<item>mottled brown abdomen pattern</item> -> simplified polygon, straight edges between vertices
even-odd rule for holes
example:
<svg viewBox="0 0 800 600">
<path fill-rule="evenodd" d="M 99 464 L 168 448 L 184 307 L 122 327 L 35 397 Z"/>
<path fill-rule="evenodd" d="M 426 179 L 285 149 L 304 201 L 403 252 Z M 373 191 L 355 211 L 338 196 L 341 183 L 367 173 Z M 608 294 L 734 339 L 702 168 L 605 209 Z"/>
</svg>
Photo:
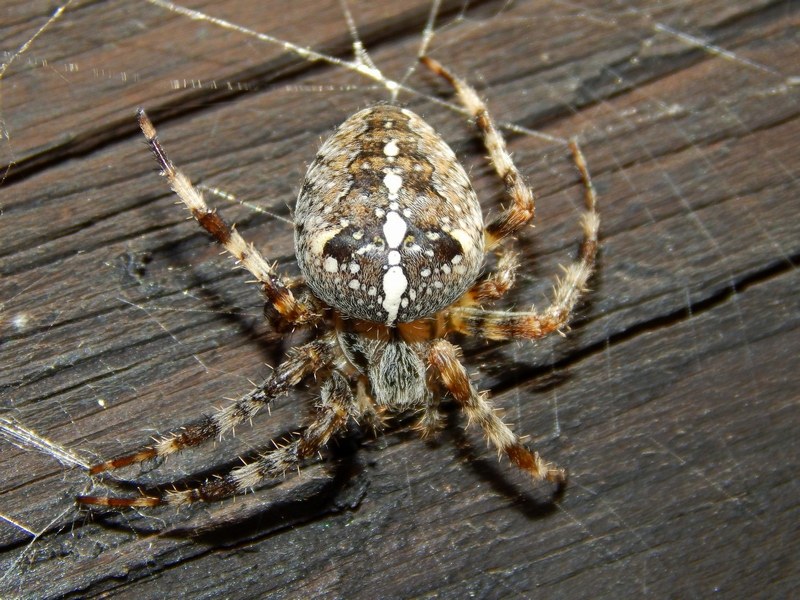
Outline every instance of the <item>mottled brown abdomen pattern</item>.
<svg viewBox="0 0 800 600">
<path fill-rule="evenodd" d="M 295 236 L 297 260 L 309 286 L 320 299 L 347 316 L 390 325 L 429 317 L 455 301 L 469 288 L 480 272 L 484 252 L 482 215 L 478 201 L 466 174 L 450 147 L 416 113 L 386 104 L 359 111 L 344 122 L 322 146 L 307 173 L 298 200 L 295 215 Z"/>
</svg>

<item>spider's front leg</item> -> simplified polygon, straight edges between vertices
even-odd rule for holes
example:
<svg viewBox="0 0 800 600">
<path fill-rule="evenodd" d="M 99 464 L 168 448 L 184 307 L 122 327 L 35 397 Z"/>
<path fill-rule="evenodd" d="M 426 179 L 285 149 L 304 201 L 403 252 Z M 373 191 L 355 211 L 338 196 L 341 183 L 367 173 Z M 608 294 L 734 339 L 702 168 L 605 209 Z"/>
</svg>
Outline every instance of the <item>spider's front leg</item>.
<svg viewBox="0 0 800 600">
<path fill-rule="evenodd" d="M 585 160 L 576 140 L 572 139 L 569 146 L 585 187 L 586 212 L 583 217 L 584 240 L 578 262 L 568 268 L 564 277 L 557 283 L 554 304 L 543 316 L 528 312 L 513 318 L 510 313 L 498 312 L 493 313 L 468 307 L 480 303 L 480 299 L 498 297 L 513 284 L 513 269 L 504 271 L 499 263 L 498 273 L 485 280 L 489 283 L 479 282 L 463 297 L 459 307 L 452 309 L 453 327 L 460 332 L 481 335 L 493 339 L 534 338 L 543 336 L 564 326 L 592 271 L 598 244 L 599 218 L 596 211 L 597 197 Z M 507 149 L 504 139 L 493 123 L 486 106 L 472 87 L 451 73 L 431 57 L 421 57 L 421 62 L 433 72 L 447 80 L 454 88 L 461 102 L 475 120 L 495 170 L 504 183 L 506 196 L 512 201 L 507 209 L 486 226 L 484 235 L 487 249 L 493 249 L 504 239 L 514 234 L 533 219 L 535 207 L 535 196 L 520 174 Z M 500 286 L 492 285 L 495 279 Z"/>
<path fill-rule="evenodd" d="M 505 453 L 514 464 L 528 473 L 536 480 L 546 480 L 561 486 L 566 485 L 566 471 L 546 462 L 537 453 L 530 450 L 495 413 L 492 404 L 485 393 L 479 393 L 470 381 L 469 377 L 459 359 L 456 347 L 446 340 L 440 339 L 432 343 L 428 356 L 429 363 L 438 375 L 441 382 L 466 413 L 470 423 L 475 423 L 482 428 L 487 438 L 497 449 L 501 453 Z"/>
<path fill-rule="evenodd" d="M 455 306 L 480 306 L 486 303 L 492 303 L 501 298 L 513 287 L 516 279 L 516 274 L 519 267 L 519 261 L 516 253 L 503 248 L 499 253 L 499 257 L 495 269 L 487 275 L 476 282 L 472 286 L 457 302 Z"/>
<path fill-rule="evenodd" d="M 577 260 L 564 269 L 564 274 L 555 281 L 553 302 L 542 312 L 490 311 L 463 305 L 454 307 L 446 313 L 448 330 L 493 340 L 538 339 L 564 328 L 581 296 L 593 271 L 598 248 L 599 220 L 596 193 L 583 155 L 576 141 L 571 139 L 570 146 L 574 160 L 584 184 L 586 209 L 581 220 L 584 236 Z"/>
<path fill-rule="evenodd" d="M 205 416 L 199 420 L 179 427 L 156 442 L 132 453 L 99 463 L 90 469 L 90 474 L 94 475 L 107 471 L 121 468 L 156 458 L 164 457 L 190 447 L 195 447 L 221 436 L 239 424 L 251 419 L 261 409 L 269 405 L 274 398 L 300 383 L 305 378 L 332 363 L 337 342 L 334 335 L 330 334 L 298 348 L 291 350 L 286 360 L 256 389 L 244 396 L 234 403 L 209 416 Z"/>
<path fill-rule="evenodd" d="M 480 131 L 492 165 L 504 184 L 506 196 L 511 200 L 511 205 L 485 227 L 485 243 L 487 249 L 492 249 L 505 238 L 514 234 L 533 219 L 535 210 L 535 196 L 524 180 L 512 160 L 502 136 L 493 123 L 485 104 L 471 86 L 448 71 L 437 61 L 425 55 L 419 59 L 426 67 L 449 82 L 453 87 L 461 102 L 473 118 Z"/>
<path fill-rule="evenodd" d="M 158 139 L 156 129 L 142 108 L 138 110 L 138 122 L 157 161 L 171 188 L 188 208 L 200 225 L 244 267 L 257 279 L 267 300 L 269 310 L 265 311 L 274 321 L 277 329 L 282 329 L 313 324 L 321 318 L 320 310 L 307 302 L 299 301 L 292 293 L 287 285 L 274 271 L 263 256 L 252 244 L 248 244 L 235 229 L 223 220 L 217 212 L 208 207 L 202 195 L 183 172 L 177 169 L 167 155 Z"/>
<path fill-rule="evenodd" d="M 202 501 L 216 501 L 238 494 L 242 494 L 267 479 L 280 477 L 290 470 L 298 469 L 303 461 L 314 455 L 329 441 L 330 437 L 345 427 L 349 418 L 358 412 L 348 381 L 335 370 L 329 379 L 323 384 L 319 403 L 315 407 L 313 418 L 304 431 L 289 443 L 266 453 L 256 460 L 234 469 L 221 477 L 209 479 L 196 487 L 183 490 L 167 491 L 157 496 L 145 496 L 138 498 L 121 498 L 81 496 L 77 499 L 81 503 L 119 508 L 130 507 L 152 507 L 166 504 L 179 505 Z"/>
</svg>

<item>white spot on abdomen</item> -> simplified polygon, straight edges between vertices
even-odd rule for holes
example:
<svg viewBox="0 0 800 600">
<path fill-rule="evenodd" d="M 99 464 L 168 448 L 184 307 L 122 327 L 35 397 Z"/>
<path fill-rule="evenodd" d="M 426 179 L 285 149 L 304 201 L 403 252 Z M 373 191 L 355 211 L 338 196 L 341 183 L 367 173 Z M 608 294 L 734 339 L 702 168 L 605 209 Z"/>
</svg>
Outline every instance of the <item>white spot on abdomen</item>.
<svg viewBox="0 0 800 600">
<path fill-rule="evenodd" d="M 324 261 L 323 266 L 326 272 L 332 273 L 336 273 L 338 270 L 338 261 L 334 258 L 330 256 L 327 256 Z"/>
<path fill-rule="evenodd" d="M 388 157 L 396 157 L 399 153 L 399 148 L 397 144 L 397 141 L 393 139 L 385 145 L 383 150 L 384 154 Z"/>
<path fill-rule="evenodd" d="M 401 266 L 391 266 L 384 275 L 383 280 L 383 287 L 385 298 L 382 304 L 383 308 L 388 312 L 386 323 L 390 325 L 395 323 L 400 305 L 402 296 L 407 288 L 408 282 Z"/>
<path fill-rule="evenodd" d="M 389 212 L 386 216 L 386 221 L 383 226 L 383 231 L 387 244 L 391 248 L 397 248 L 403 240 L 407 230 L 407 226 L 405 221 L 397 212 Z"/>
<path fill-rule="evenodd" d="M 387 188 L 390 198 L 396 198 L 399 191 L 402 186 L 402 178 L 398 175 L 392 172 L 388 172 L 385 176 L 383 180 L 384 184 Z"/>
<path fill-rule="evenodd" d="M 341 230 L 337 229 L 328 229 L 317 233 L 311 238 L 310 243 L 311 241 L 310 248 L 312 253 L 318 256 L 322 255 L 324 248 L 328 241 L 332 239 Z M 313 227 L 315 223 L 311 223 L 306 226 Z"/>
</svg>

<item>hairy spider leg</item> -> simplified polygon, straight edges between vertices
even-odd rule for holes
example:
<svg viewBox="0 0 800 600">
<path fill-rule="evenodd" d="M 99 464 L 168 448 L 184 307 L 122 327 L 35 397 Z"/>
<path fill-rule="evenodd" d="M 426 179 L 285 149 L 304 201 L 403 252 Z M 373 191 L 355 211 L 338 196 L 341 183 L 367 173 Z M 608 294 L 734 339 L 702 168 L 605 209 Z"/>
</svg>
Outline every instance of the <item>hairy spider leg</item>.
<svg viewBox="0 0 800 600">
<path fill-rule="evenodd" d="M 483 431 L 486 437 L 499 452 L 506 455 L 516 466 L 530 474 L 536 480 L 546 480 L 561 486 L 565 485 L 567 476 L 565 470 L 544 461 L 537 452 L 531 451 L 521 441 L 496 414 L 493 406 L 486 393 L 480 393 L 472 384 L 467 373 L 459 359 L 457 347 L 445 340 L 439 339 L 432 343 L 428 356 L 429 365 L 435 370 L 444 386 L 465 412 L 470 423 L 477 424 Z"/>
<path fill-rule="evenodd" d="M 155 458 L 166 456 L 187 448 L 197 446 L 219 437 L 239 424 L 251 418 L 261 409 L 269 405 L 273 399 L 299 384 L 302 380 L 328 365 L 333 361 L 337 344 L 335 335 L 329 334 L 319 339 L 289 351 L 289 355 L 261 385 L 232 404 L 193 423 L 184 425 L 167 434 L 154 444 L 140 449 L 130 454 L 99 463 L 89 470 L 92 475 L 107 471 L 121 468 Z"/>
<path fill-rule="evenodd" d="M 501 241 L 519 230 L 533 219 L 535 210 L 535 196 L 530 188 L 525 182 L 512 160 L 504 140 L 491 119 L 486 106 L 472 87 L 448 71 L 437 61 L 427 56 L 423 56 L 419 60 L 434 73 L 442 77 L 452 85 L 461 102 L 473 118 L 481 134 L 485 146 L 489 154 L 490 162 L 505 186 L 505 194 L 511 201 L 510 206 L 485 227 L 485 240 L 487 249 L 492 249 Z"/>
<path fill-rule="evenodd" d="M 576 140 L 571 139 L 570 148 L 584 185 L 586 210 L 581 219 L 584 236 L 577 260 L 564 269 L 564 274 L 556 279 L 552 303 L 540 313 L 533 311 L 489 311 L 478 308 L 456 306 L 447 312 L 447 327 L 459 332 L 492 340 L 525 339 L 540 338 L 565 327 L 593 271 L 598 247 L 599 216 L 596 209 L 597 197 L 584 157 Z"/>
<path fill-rule="evenodd" d="M 153 507 L 165 504 L 180 505 L 201 501 L 217 501 L 236 494 L 242 494 L 266 479 L 281 477 L 288 471 L 299 468 L 304 460 L 314 455 L 327 443 L 331 436 L 345 427 L 349 418 L 356 415 L 357 407 L 347 380 L 335 370 L 322 386 L 320 401 L 315 405 L 312 418 L 307 427 L 290 442 L 266 453 L 256 460 L 234 469 L 224 475 L 207 480 L 198 486 L 183 490 L 169 490 L 157 496 L 144 495 L 139 498 L 119 498 L 88 496 L 79 496 L 78 501 L 82 503 L 116 508 L 133 507 Z"/>
<path fill-rule="evenodd" d="M 140 108 L 137 114 L 140 127 L 161 169 L 161 173 L 167 180 L 171 188 L 188 208 L 199 224 L 245 268 L 257 279 L 268 302 L 275 310 L 275 317 L 278 321 L 283 320 L 290 326 L 300 326 L 312 324 L 320 320 L 321 312 L 317 307 L 297 300 L 287 285 L 274 271 L 262 254 L 251 244 L 246 242 L 233 226 L 228 225 L 216 211 L 208 207 L 201 194 L 182 171 L 178 170 L 169 158 L 158 139 L 156 129 L 147 116 L 144 110 Z M 280 321 L 277 325 L 282 329 Z"/>
</svg>

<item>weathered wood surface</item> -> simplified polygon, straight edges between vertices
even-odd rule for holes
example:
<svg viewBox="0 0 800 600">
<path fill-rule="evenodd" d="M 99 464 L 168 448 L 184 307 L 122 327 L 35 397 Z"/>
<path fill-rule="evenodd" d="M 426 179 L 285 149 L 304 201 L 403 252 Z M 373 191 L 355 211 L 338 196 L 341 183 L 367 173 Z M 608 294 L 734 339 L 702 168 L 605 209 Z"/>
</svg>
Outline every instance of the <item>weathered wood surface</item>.
<svg viewBox="0 0 800 600">
<path fill-rule="evenodd" d="M 527 433 L 545 456 L 571 469 L 571 484 L 558 504 L 493 454 L 455 411 L 437 443 L 425 443 L 403 428 L 377 440 L 343 440 L 299 476 L 232 501 L 186 509 L 89 515 L 76 511 L 72 498 L 92 485 L 81 465 L 117 454 L 249 389 L 298 337 L 280 342 L 262 324 L 259 294 L 173 202 L 135 128 L 134 107 L 146 105 L 173 157 L 195 180 L 259 205 L 272 215 L 213 199 L 284 271 L 292 272 L 291 228 L 285 220 L 306 166 L 323 136 L 356 109 L 388 96 L 380 86 L 341 67 L 310 62 L 279 46 L 150 4 L 121 0 L 106 3 L 74 2 L 20 54 L 15 54 L 58 8 L 51 2 L 7 2 L 1 15 L 6 67 L 0 80 L 1 157 L 9 165 L 0 189 L 0 428 L 0 597 L 193 596 L 197 597 L 706 597 L 786 597 L 799 586 L 798 397 L 800 220 L 797 4 L 788 1 L 558 4 L 540 2 L 443 3 L 430 53 L 475 83 L 499 120 L 556 137 L 552 142 L 525 132 L 509 136 L 514 157 L 540 195 L 536 228 L 520 240 L 526 271 L 509 303 L 544 305 L 552 274 L 575 253 L 581 190 L 563 140 L 579 135 L 601 196 L 603 249 L 593 290 L 568 337 L 537 344 L 465 342 L 466 363 L 518 431 Z M 222 19 L 349 61 L 351 41 L 339 3 L 230 1 L 190 5 Z M 300 424 L 311 392 L 302 390 L 213 448 L 185 454 L 152 473 L 121 473 L 132 482 L 161 482 L 214 473 Z M 423 2 L 353 4 L 359 30 L 378 67 L 398 79 L 413 62 L 430 6 Z M 423 95 L 400 97 L 442 132 L 468 164 L 487 212 L 502 200 L 480 145 L 460 115 L 430 99 L 453 100 L 441 81 L 418 71 L 406 83 Z"/>
</svg>

